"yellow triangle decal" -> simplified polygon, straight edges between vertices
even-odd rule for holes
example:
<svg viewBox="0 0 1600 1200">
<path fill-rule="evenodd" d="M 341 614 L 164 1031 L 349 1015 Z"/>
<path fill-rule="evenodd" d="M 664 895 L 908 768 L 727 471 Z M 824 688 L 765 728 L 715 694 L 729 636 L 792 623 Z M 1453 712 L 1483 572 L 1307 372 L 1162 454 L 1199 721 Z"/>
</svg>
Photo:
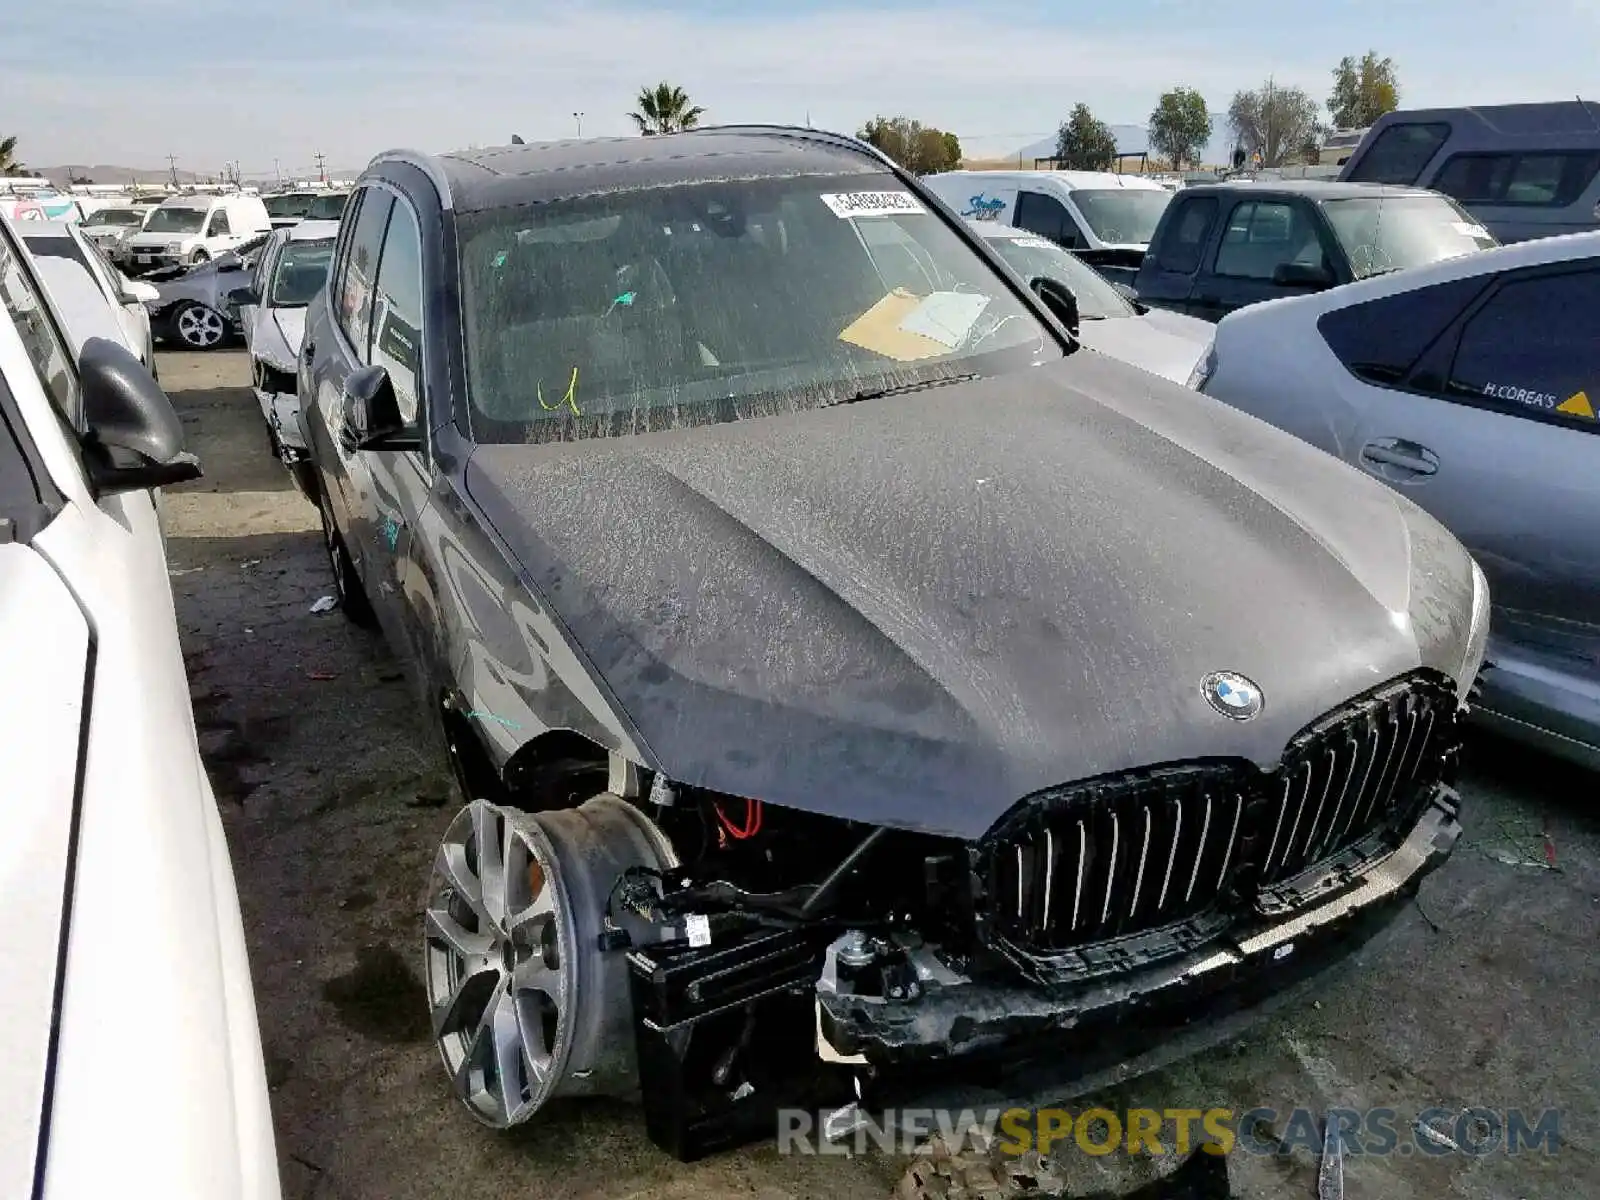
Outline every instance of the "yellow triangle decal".
<svg viewBox="0 0 1600 1200">
<path fill-rule="evenodd" d="M 1581 417 L 1593 420 L 1596 416 L 1594 409 L 1585 391 L 1579 391 L 1558 406 L 1555 411 L 1568 415 Z"/>
</svg>

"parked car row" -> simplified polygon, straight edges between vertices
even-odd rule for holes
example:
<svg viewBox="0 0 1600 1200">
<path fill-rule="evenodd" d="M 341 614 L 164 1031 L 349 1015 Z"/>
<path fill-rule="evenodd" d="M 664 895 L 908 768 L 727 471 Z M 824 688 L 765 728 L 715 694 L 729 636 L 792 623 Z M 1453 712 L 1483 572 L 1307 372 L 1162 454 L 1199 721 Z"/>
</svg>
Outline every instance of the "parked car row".
<svg viewBox="0 0 1600 1200">
<path fill-rule="evenodd" d="M 353 621 L 380 629 L 412 680 L 464 799 L 437 849 L 420 938 L 431 1024 L 447 1077 L 471 1114 L 496 1128 L 535 1119 L 554 1097 L 642 1094 L 650 1136 L 681 1158 L 767 1134 L 778 1105 L 828 1106 L 843 1133 L 857 1114 L 937 1095 L 951 1105 L 979 1074 L 1019 1102 L 1058 1102 L 1105 1075 L 1148 1068 L 1180 1028 L 1223 1037 L 1381 928 L 1456 841 L 1459 726 L 1489 638 L 1490 589 L 1468 552 L 1426 511 L 1305 442 L 1172 380 L 1201 361 L 1211 324 L 1144 309 L 1032 231 L 975 223 L 861 142 L 808 130 L 729 126 L 656 137 L 377 157 L 356 184 L 297 348 L 298 415 L 340 605 Z"/>
</svg>

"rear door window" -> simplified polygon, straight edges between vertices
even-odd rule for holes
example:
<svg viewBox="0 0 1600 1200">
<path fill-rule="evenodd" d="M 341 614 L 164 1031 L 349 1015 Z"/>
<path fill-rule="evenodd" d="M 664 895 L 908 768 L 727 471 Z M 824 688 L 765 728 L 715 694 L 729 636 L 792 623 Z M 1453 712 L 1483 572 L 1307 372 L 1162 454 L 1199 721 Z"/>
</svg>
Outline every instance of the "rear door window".
<svg viewBox="0 0 1600 1200">
<path fill-rule="evenodd" d="M 1452 127 L 1446 122 L 1402 122 L 1389 125 L 1379 133 L 1349 167 L 1345 177 L 1348 181 L 1408 185 L 1415 184 L 1427 164 L 1450 137 Z"/>
<path fill-rule="evenodd" d="M 1325 342 L 1347 370 L 1366 382 L 1382 386 L 1400 384 L 1429 347 L 1490 283 L 1490 277 L 1474 277 L 1407 291 L 1327 312 L 1319 320 L 1318 329 Z"/>
<path fill-rule="evenodd" d="M 1600 432 L 1600 357 L 1595 354 L 1596 313 L 1600 311 L 1600 260 L 1590 260 L 1581 269 L 1508 278 L 1466 323 L 1449 375 L 1447 394 L 1450 398 L 1592 433 Z"/>
<path fill-rule="evenodd" d="M 1015 225 L 1069 248 L 1079 248 L 1082 244 L 1082 239 L 1076 223 L 1064 205 L 1053 197 L 1040 193 L 1020 189 L 1018 194 Z"/>
<path fill-rule="evenodd" d="M 1447 161 L 1434 180 L 1433 187 L 1463 203 L 1534 207 L 1565 207 L 1579 200 L 1600 171 L 1600 151 L 1457 154 Z"/>
<path fill-rule="evenodd" d="M 1155 255 L 1156 265 L 1161 270 L 1191 275 L 1197 272 L 1219 206 L 1216 197 L 1206 196 L 1177 200 Z"/>
</svg>

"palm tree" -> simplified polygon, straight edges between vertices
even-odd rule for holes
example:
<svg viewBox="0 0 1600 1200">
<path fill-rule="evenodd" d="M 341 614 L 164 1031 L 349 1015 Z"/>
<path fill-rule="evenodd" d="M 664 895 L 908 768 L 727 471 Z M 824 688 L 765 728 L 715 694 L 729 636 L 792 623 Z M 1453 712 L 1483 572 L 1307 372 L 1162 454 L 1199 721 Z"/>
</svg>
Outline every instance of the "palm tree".
<svg viewBox="0 0 1600 1200">
<path fill-rule="evenodd" d="M 0 175 L 15 175 L 22 174 L 26 168 L 15 158 L 15 152 L 18 140 L 16 136 L 0 137 Z"/>
<path fill-rule="evenodd" d="M 687 93 L 681 88 L 664 81 L 654 87 L 641 89 L 636 101 L 639 109 L 628 114 L 642 135 L 662 134 L 695 128 L 706 110 L 699 106 L 691 106 Z"/>
</svg>

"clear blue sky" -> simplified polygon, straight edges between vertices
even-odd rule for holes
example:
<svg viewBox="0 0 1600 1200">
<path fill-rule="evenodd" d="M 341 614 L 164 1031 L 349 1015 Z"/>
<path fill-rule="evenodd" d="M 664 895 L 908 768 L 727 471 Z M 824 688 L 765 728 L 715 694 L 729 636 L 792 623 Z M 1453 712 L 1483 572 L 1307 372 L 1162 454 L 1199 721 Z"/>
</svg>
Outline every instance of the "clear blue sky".
<svg viewBox="0 0 1600 1200">
<path fill-rule="evenodd" d="M 640 85 L 666 78 L 686 88 L 714 120 L 783 121 L 852 130 L 874 114 L 905 113 L 958 133 L 970 155 L 1001 155 L 1049 134 L 1077 101 L 1111 123 L 1143 123 L 1160 91 L 1177 82 L 1200 88 L 1214 112 L 1224 111 L 1233 92 L 1273 76 L 1324 101 L 1336 60 L 1372 48 L 1397 59 L 1406 106 L 1600 97 L 1600 0 L 1347 0 L 1315 6 L 1294 0 L 1017 0 L 979 5 L 945 0 L 865 6 L 835 0 L 549 3 L 499 0 L 23 0 L 0 22 L 0 134 L 18 134 L 22 160 L 36 164 L 107 162 L 156 169 L 173 153 L 180 167 L 209 173 L 236 159 L 247 173 L 305 172 L 320 149 L 331 167 L 359 167 L 373 152 L 399 144 L 432 150 L 572 135 L 581 110 L 585 135 L 629 133 L 626 114 Z"/>
</svg>

